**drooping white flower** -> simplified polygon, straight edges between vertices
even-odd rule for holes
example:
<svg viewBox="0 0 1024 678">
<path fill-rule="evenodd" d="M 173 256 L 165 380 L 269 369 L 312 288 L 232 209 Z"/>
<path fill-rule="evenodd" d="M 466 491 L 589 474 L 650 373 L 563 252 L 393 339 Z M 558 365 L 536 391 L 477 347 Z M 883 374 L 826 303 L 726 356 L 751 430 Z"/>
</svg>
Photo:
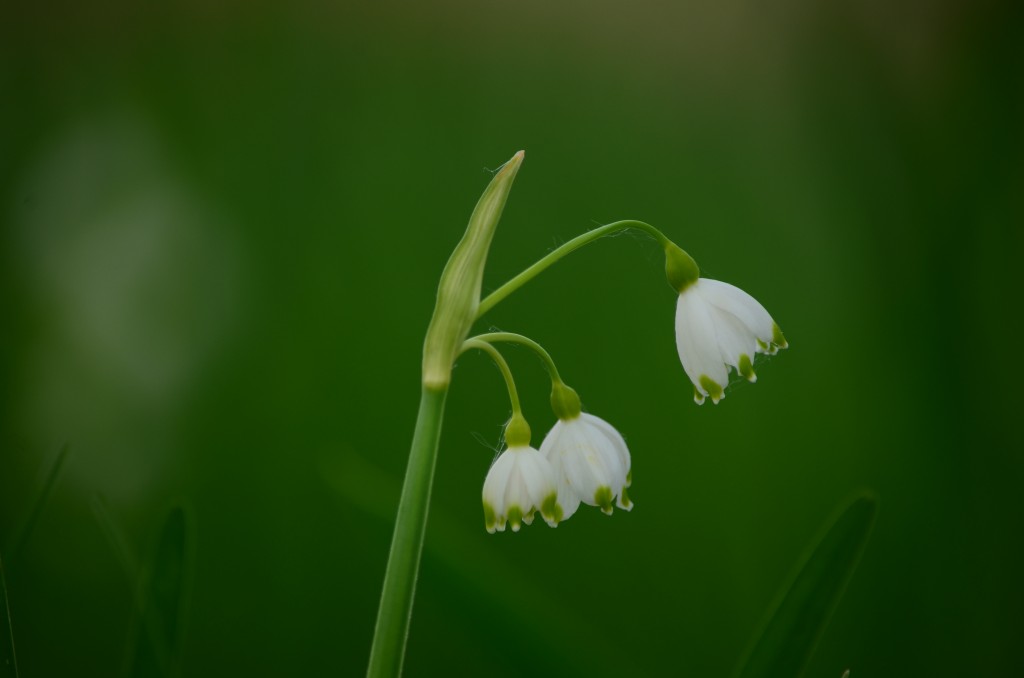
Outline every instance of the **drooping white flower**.
<svg viewBox="0 0 1024 678">
<path fill-rule="evenodd" d="M 571 418 L 560 418 L 544 439 L 540 451 L 551 462 L 558 484 L 558 501 L 563 513 L 562 519 L 568 519 L 577 509 L 581 502 L 594 506 L 600 506 L 604 513 L 611 515 L 613 500 L 621 509 L 630 510 L 633 506 L 625 490 L 631 483 L 631 463 L 629 451 L 623 438 L 610 424 L 595 416 L 583 412 Z"/>
<path fill-rule="evenodd" d="M 497 459 L 490 468 L 484 482 L 482 496 L 486 530 L 490 533 L 505 530 L 507 520 L 514 532 L 518 532 L 522 522 L 530 526 L 537 510 L 549 525 L 555 527 L 564 515 L 558 501 L 554 471 L 548 460 L 537 450 L 527 445 L 510 445 Z"/>
<path fill-rule="evenodd" d="M 787 348 L 788 344 L 780 329 L 762 305 L 747 293 L 732 285 L 711 279 L 699 278 L 683 288 L 679 295 L 675 325 L 678 352 L 684 369 L 694 386 L 694 400 L 701 405 L 708 396 L 716 404 L 722 398 L 729 379 L 729 368 L 734 367 L 737 373 L 752 382 L 757 381 L 752 364 L 757 353 L 775 354 L 777 350 Z"/>
</svg>

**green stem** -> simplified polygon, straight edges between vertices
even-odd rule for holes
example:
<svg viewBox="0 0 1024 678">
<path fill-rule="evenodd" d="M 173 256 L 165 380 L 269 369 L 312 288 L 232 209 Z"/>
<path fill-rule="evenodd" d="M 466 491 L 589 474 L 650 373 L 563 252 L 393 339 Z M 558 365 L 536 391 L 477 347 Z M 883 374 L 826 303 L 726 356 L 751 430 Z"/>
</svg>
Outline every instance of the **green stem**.
<svg viewBox="0 0 1024 678">
<path fill-rule="evenodd" d="M 421 556 L 447 389 L 446 385 L 438 388 L 424 386 L 394 530 L 375 629 L 367 677 L 372 678 L 393 678 L 401 674 L 419 565 Z"/>
<path fill-rule="evenodd" d="M 562 381 L 555 364 L 549 353 L 539 344 L 533 340 L 520 334 L 504 332 L 496 332 L 478 335 L 470 338 L 473 340 L 477 340 L 490 343 L 496 342 L 517 343 L 526 346 L 535 352 L 542 360 L 550 376 L 553 383 L 562 383 Z"/>
<path fill-rule="evenodd" d="M 466 341 L 487 342 L 502 342 L 517 343 L 527 346 L 538 354 L 544 363 L 550 376 L 552 388 L 551 395 L 551 404 L 554 412 L 561 420 L 570 420 L 580 416 L 581 406 L 577 392 L 563 382 L 558 372 L 556 365 L 548 352 L 536 342 L 529 338 L 515 333 L 496 332 L 479 335 Z"/>
<path fill-rule="evenodd" d="M 492 308 L 526 283 L 568 254 L 602 237 L 631 228 L 647 232 L 661 245 L 666 248 L 673 243 L 659 230 L 644 222 L 633 220 L 623 220 L 601 226 L 578 236 L 560 246 L 504 284 L 481 301 L 477 313 L 477 320 Z"/>
<path fill-rule="evenodd" d="M 503 376 L 507 387 L 513 414 L 513 418 L 517 415 L 521 416 L 521 409 L 517 391 L 511 371 L 506 361 L 496 348 L 479 337 L 473 337 L 465 341 L 462 346 L 460 353 L 470 349 L 477 349 L 482 350 L 489 354 L 497 365 Z"/>
</svg>

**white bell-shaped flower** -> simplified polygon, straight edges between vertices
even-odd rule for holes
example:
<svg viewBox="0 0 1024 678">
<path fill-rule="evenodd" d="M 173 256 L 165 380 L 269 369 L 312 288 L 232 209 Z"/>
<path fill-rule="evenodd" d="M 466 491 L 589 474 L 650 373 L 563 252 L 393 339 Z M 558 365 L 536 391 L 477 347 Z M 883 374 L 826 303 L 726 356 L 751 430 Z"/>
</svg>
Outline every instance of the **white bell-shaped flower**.
<svg viewBox="0 0 1024 678">
<path fill-rule="evenodd" d="M 562 520 L 567 519 L 578 509 L 580 502 L 601 507 L 602 512 L 611 515 L 614 503 L 626 510 L 633 508 L 625 490 L 631 484 L 631 463 L 629 451 L 623 438 L 610 424 L 595 416 L 583 412 L 569 418 L 560 418 L 544 439 L 540 451 L 551 462 L 558 485 L 558 502 L 563 513 Z"/>
<path fill-rule="evenodd" d="M 777 350 L 787 348 L 788 344 L 780 329 L 762 305 L 747 293 L 732 285 L 714 280 L 699 278 L 681 290 L 678 300 L 675 326 L 678 352 L 684 369 L 694 386 L 695 400 L 700 405 L 709 396 L 716 405 L 722 397 L 729 380 L 729 367 L 735 368 L 737 374 L 752 382 L 757 381 L 752 364 L 757 353 L 775 354 Z"/>
<path fill-rule="evenodd" d="M 554 528 L 562 518 L 563 514 L 558 502 L 556 483 L 553 468 L 549 462 L 538 450 L 527 445 L 510 445 L 497 459 L 490 468 L 484 482 L 482 496 L 486 530 L 490 533 L 505 530 L 507 520 L 514 532 L 519 532 L 522 523 L 531 525 L 536 511 L 540 512 L 546 522 Z"/>
</svg>

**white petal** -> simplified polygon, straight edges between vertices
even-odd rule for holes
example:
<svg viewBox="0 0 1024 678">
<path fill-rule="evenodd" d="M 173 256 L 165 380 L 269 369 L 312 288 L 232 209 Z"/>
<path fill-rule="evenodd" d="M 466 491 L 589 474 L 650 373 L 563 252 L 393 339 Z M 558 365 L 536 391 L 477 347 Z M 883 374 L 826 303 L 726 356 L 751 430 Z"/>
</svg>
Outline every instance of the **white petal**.
<svg viewBox="0 0 1024 678">
<path fill-rule="evenodd" d="M 503 515 L 506 507 L 505 500 L 505 491 L 508 485 L 509 477 L 515 465 L 515 458 L 506 450 L 500 454 L 487 473 L 483 488 L 483 498 L 495 511 L 499 515 Z"/>
<path fill-rule="evenodd" d="M 505 501 L 506 489 L 515 466 L 515 456 L 505 450 L 492 465 L 485 478 L 482 493 L 482 498 L 485 509 L 485 526 L 488 532 L 501 531 L 505 529 L 507 505 Z M 494 514 L 495 524 L 487 524 L 487 506 Z"/>
<path fill-rule="evenodd" d="M 556 481 L 557 493 L 557 501 L 562 510 L 562 521 L 566 520 L 575 513 L 580 503 L 579 497 L 567 481 L 561 452 L 562 441 L 565 431 L 565 423 L 559 419 L 545 437 L 540 448 L 540 452 L 551 464 Z"/>
<path fill-rule="evenodd" d="M 615 491 L 624 485 L 626 472 L 623 468 L 617 453 L 608 439 L 575 420 L 570 432 L 572 440 L 571 447 L 575 452 L 568 457 L 570 463 L 566 466 L 573 472 L 569 475 L 569 483 L 576 490 L 585 504 L 599 506 L 597 498 L 598 491 L 606 488 L 613 493 L 608 499 L 613 498 Z"/>
<path fill-rule="evenodd" d="M 539 449 L 540 453 L 554 465 L 557 461 L 555 457 L 555 449 L 560 441 L 562 435 L 565 429 L 564 421 L 558 420 L 545 437 Z"/>
<path fill-rule="evenodd" d="M 511 509 L 516 508 L 525 513 L 528 507 L 524 504 L 528 499 L 522 477 L 521 467 L 519 463 L 519 459 L 520 453 L 513 448 L 509 448 L 506 453 L 512 455 L 515 460 L 515 463 L 510 472 L 504 495 L 504 502 L 506 518 Z"/>
<path fill-rule="evenodd" d="M 581 502 L 580 497 L 568 482 L 568 480 L 562 475 L 557 490 L 558 504 L 562 510 L 562 521 L 566 520 L 572 516 L 577 510 Z"/>
<path fill-rule="evenodd" d="M 624 439 L 614 427 L 602 419 L 593 415 L 582 413 L 581 417 L 602 435 L 608 439 L 619 458 L 621 468 L 625 473 L 621 484 L 612 488 L 615 495 L 617 506 L 627 511 L 632 509 L 633 505 L 625 489 L 631 485 L 631 460 L 629 451 Z"/>
<path fill-rule="evenodd" d="M 525 448 L 520 451 L 519 466 L 521 471 L 523 484 L 530 503 L 531 509 L 539 509 L 546 498 L 556 492 L 556 482 L 553 468 L 546 458 L 537 450 L 532 448 Z M 524 512 L 527 506 L 523 506 Z"/>
<path fill-rule="evenodd" d="M 766 343 L 770 343 L 773 337 L 773 321 L 770 315 L 759 302 L 746 292 L 730 284 L 714 280 L 701 278 L 698 282 L 697 286 L 706 302 L 717 308 L 733 315 L 757 337 Z"/>
<path fill-rule="evenodd" d="M 489 532 L 504 531 L 507 522 L 512 518 L 512 529 L 517 532 L 521 526 L 515 519 L 521 514 L 522 523 L 531 524 L 534 512 L 541 509 L 543 502 L 556 494 L 556 479 L 552 466 L 538 450 L 525 446 L 508 448 L 498 457 L 486 476 L 482 493 L 485 515 L 485 526 Z M 548 524 L 557 524 L 552 520 Z"/>
<path fill-rule="evenodd" d="M 591 425 L 608 438 L 620 459 L 620 463 L 626 474 L 630 473 L 631 467 L 631 460 L 628 448 L 624 439 L 618 431 L 607 422 L 600 418 L 587 413 L 581 413 L 580 418 Z"/>
<path fill-rule="evenodd" d="M 573 420 L 561 420 L 551 429 L 541 446 L 542 453 L 550 460 L 558 483 L 558 501 L 565 520 L 575 512 L 581 502 L 601 507 L 607 513 L 611 513 L 612 503 L 618 496 L 618 506 L 627 509 L 633 507 L 624 493 L 630 466 L 630 456 L 624 440 L 611 425 L 592 415 L 583 414 Z M 598 492 L 603 496 L 598 500 Z"/>
<path fill-rule="evenodd" d="M 701 385 L 700 380 L 704 375 L 724 389 L 728 382 L 728 371 L 721 357 L 714 321 L 710 309 L 697 288 L 703 279 L 679 295 L 676 318 L 676 340 L 680 359 L 685 371 L 697 390 L 703 395 L 708 395 L 708 390 Z"/>
<path fill-rule="evenodd" d="M 563 491 L 567 492 L 567 503 L 562 505 L 564 512 L 568 513 L 568 508 L 574 503 L 578 506 L 581 487 L 580 479 L 581 467 L 584 463 L 581 458 L 581 452 L 578 447 L 576 438 L 573 434 L 575 424 L 578 420 L 567 421 L 559 420 L 553 427 L 542 443 L 541 449 L 552 464 L 559 484 L 560 502 Z M 574 512 L 576 507 L 571 507 Z"/>
<path fill-rule="evenodd" d="M 710 311 L 715 321 L 721 359 L 725 363 L 735 368 L 738 376 L 740 355 L 746 355 L 750 360 L 754 357 L 758 349 L 757 338 L 737 317 L 716 307 L 711 307 Z"/>
</svg>

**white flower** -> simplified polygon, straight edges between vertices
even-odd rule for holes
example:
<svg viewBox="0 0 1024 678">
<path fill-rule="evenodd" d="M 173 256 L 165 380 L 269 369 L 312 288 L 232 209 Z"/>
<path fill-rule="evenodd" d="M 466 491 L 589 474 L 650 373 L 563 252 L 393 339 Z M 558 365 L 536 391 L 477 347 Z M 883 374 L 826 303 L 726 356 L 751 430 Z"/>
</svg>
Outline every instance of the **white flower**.
<svg viewBox="0 0 1024 678">
<path fill-rule="evenodd" d="M 558 501 L 564 515 L 562 519 L 567 519 L 578 509 L 580 502 L 600 507 L 605 514 L 612 514 L 612 501 L 617 498 L 617 506 L 629 511 L 633 506 L 626 493 L 626 488 L 631 484 L 631 464 L 629 451 L 623 438 L 610 424 L 593 415 L 582 413 L 575 417 L 559 420 L 544 439 L 540 451 L 551 462 L 558 484 Z"/>
<path fill-rule="evenodd" d="M 529 525 L 533 522 L 535 511 L 539 510 L 544 520 L 554 528 L 562 517 L 562 511 L 558 503 L 554 471 L 546 458 L 537 450 L 527 445 L 513 445 L 500 454 L 489 470 L 484 482 L 482 496 L 486 530 L 490 533 L 505 530 L 506 522 L 510 523 L 513 531 L 518 532 L 522 523 Z"/>
<path fill-rule="evenodd" d="M 723 282 L 700 278 L 685 287 L 679 295 L 676 317 L 676 338 L 678 351 L 683 367 L 694 386 L 696 403 L 702 404 L 708 395 L 716 405 L 724 395 L 724 390 L 728 383 L 730 365 L 740 375 L 752 382 L 757 380 L 752 365 L 756 353 L 772 354 L 789 346 L 781 331 L 761 304 L 748 294 L 736 287 Z"/>
</svg>

